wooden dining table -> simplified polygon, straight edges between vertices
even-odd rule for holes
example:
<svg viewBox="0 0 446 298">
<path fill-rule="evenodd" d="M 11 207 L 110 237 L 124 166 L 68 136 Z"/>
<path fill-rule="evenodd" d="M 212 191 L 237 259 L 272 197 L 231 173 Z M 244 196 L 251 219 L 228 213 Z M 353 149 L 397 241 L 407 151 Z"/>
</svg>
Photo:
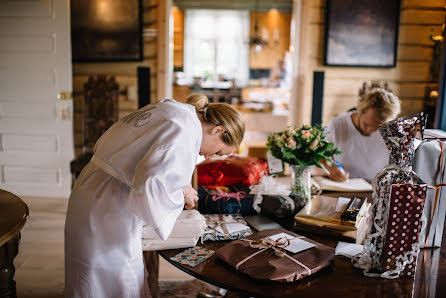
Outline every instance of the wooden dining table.
<svg viewBox="0 0 446 298">
<path fill-rule="evenodd" d="M 20 231 L 27 219 L 29 214 L 29 210 L 26 204 L 16 195 L 5 190 L 0 189 L 0 297 L 16 297 L 16 291 L 15 282 L 13 278 L 15 271 L 13 261 L 18 252 L 20 237 Z"/>
<path fill-rule="evenodd" d="M 373 277 L 366 277 L 361 270 L 352 266 L 350 259 L 343 256 L 335 256 L 333 266 L 325 269 L 295 282 L 284 283 L 256 280 L 236 270 L 224 262 L 215 255 L 195 267 L 180 264 L 169 258 L 186 249 L 174 249 L 157 251 L 163 258 L 175 267 L 201 280 L 232 292 L 251 297 L 353 297 L 357 298 L 364 297 L 446 297 L 446 237 L 443 237 L 443 244 L 441 248 L 431 248 L 421 249 L 418 258 L 416 273 L 415 277 L 401 277 L 393 280 Z M 331 247 L 335 247 L 340 239 L 332 235 L 308 233 L 300 231 L 295 233 L 302 235 Z M 215 251 L 224 246 L 229 241 L 209 241 L 196 244 Z M 291 221 L 280 223 L 288 229 L 293 230 Z M 331 194 L 335 195 L 344 196 L 347 194 Z"/>
</svg>

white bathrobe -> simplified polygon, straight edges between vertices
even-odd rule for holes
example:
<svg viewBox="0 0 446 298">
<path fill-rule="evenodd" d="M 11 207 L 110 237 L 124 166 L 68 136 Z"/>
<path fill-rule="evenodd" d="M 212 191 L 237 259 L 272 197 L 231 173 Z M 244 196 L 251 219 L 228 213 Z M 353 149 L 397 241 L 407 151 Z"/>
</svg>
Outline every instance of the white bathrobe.
<svg viewBox="0 0 446 298">
<path fill-rule="evenodd" d="M 151 297 L 148 289 L 142 250 L 142 228 L 144 223 L 154 229 L 161 239 L 167 239 L 177 218 L 184 206 L 182 188 L 190 184 L 191 179 L 200 148 L 202 136 L 201 125 L 193 106 L 166 99 L 157 104 L 144 107 L 115 123 L 96 143 L 92 160 L 84 169 L 74 185 L 69 201 L 65 227 L 65 297 Z"/>
</svg>

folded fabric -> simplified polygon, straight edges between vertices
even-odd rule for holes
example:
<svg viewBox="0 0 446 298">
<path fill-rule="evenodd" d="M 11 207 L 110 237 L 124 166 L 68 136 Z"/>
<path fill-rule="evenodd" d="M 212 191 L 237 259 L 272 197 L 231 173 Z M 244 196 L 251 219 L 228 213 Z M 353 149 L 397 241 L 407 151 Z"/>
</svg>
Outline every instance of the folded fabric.
<svg viewBox="0 0 446 298">
<path fill-rule="evenodd" d="M 199 199 L 198 204 L 198 208 L 201 213 L 214 214 L 243 214 L 241 215 L 256 214 L 252 206 L 253 202 L 253 195 L 249 195 L 249 188 L 245 186 L 241 188 L 237 186 L 226 186 L 206 187 L 200 186 L 198 189 L 198 195 Z"/>
<path fill-rule="evenodd" d="M 313 274 L 324 268 L 329 266 L 333 263 L 334 255 L 334 249 L 304 237 L 283 229 L 275 229 L 273 230 L 265 230 L 239 240 L 232 241 L 216 251 L 216 255 L 224 261 L 239 271 L 257 279 L 284 282 L 292 282 Z M 273 236 L 286 234 L 286 237 L 272 238 Z"/>
<path fill-rule="evenodd" d="M 199 237 L 178 237 L 176 238 L 168 238 L 167 240 L 155 239 L 143 239 L 142 242 L 142 246 L 144 251 L 151 251 L 158 250 L 173 249 L 191 247 L 196 245 L 199 239 Z"/>
<path fill-rule="evenodd" d="M 251 230 L 241 215 L 235 214 L 231 215 L 215 214 L 207 214 L 203 216 L 206 218 L 207 226 L 202 236 L 202 241 L 206 241 L 233 240 L 239 239 L 252 234 Z"/>
<path fill-rule="evenodd" d="M 207 226 L 206 224 L 206 220 L 202 214 L 197 210 L 193 209 L 191 210 L 183 210 L 177 219 L 175 223 L 169 238 L 175 238 L 180 237 L 184 238 L 191 237 L 199 237 Z M 143 226 L 143 239 L 160 239 L 156 232 L 152 228 L 148 226 Z"/>
</svg>

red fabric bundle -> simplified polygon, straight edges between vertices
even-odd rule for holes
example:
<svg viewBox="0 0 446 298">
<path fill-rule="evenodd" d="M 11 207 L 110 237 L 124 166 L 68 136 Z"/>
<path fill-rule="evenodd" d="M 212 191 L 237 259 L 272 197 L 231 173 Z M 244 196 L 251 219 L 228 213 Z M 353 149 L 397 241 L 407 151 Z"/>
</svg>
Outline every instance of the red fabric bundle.
<svg viewBox="0 0 446 298">
<path fill-rule="evenodd" d="M 238 184 L 253 185 L 257 184 L 261 182 L 261 177 L 268 174 L 268 170 L 267 163 L 257 158 L 251 157 L 229 156 L 223 159 L 214 160 L 210 159 L 203 162 L 197 166 L 198 178 L 198 185 L 217 185 L 221 186 Z"/>
</svg>

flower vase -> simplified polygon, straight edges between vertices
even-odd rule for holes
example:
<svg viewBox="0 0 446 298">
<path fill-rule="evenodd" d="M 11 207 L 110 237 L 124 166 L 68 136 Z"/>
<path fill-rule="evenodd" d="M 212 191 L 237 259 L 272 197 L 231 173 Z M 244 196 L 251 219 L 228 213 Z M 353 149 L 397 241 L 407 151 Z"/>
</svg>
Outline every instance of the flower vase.
<svg viewBox="0 0 446 298">
<path fill-rule="evenodd" d="M 307 204 L 311 199 L 311 193 L 310 170 L 310 166 L 291 165 L 291 176 L 292 182 L 291 187 L 291 191 L 301 196 L 306 199 Z"/>
</svg>

